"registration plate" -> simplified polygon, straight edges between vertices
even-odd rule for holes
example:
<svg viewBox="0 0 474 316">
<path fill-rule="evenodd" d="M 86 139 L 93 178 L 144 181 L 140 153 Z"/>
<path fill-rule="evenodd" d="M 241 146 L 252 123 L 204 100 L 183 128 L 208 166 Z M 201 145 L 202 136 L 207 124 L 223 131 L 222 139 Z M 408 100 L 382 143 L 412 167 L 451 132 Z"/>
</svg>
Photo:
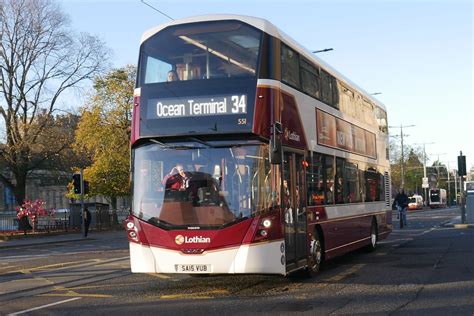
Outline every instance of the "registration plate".
<svg viewBox="0 0 474 316">
<path fill-rule="evenodd" d="M 211 273 L 211 265 L 209 264 L 175 264 L 175 269 L 177 273 Z"/>
</svg>

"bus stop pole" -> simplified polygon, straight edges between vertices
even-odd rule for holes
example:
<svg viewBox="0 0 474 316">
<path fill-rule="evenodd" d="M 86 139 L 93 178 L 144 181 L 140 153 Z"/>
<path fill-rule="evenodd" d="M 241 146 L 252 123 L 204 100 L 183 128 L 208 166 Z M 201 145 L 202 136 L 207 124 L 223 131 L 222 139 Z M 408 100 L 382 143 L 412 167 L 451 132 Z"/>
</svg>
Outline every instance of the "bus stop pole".
<svg viewBox="0 0 474 316">
<path fill-rule="evenodd" d="M 80 171 L 80 178 L 81 196 L 81 220 L 82 218 L 81 225 L 81 232 L 84 237 L 85 229 L 84 210 L 84 189 L 83 172 L 83 168 L 81 168 Z"/>
</svg>

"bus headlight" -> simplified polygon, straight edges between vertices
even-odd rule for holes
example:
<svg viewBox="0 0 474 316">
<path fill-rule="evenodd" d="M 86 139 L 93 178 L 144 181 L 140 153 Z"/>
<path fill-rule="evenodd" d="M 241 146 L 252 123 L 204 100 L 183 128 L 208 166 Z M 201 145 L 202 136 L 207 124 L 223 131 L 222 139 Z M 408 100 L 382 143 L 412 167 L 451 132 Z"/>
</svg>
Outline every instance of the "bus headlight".
<svg viewBox="0 0 474 316">
<path fill-rule="evenodd" d="M 271 225 L 271 221 L 269 219 L 265 219 L 262 224 L 265 228 L 269 228 Z"/>
</svg>

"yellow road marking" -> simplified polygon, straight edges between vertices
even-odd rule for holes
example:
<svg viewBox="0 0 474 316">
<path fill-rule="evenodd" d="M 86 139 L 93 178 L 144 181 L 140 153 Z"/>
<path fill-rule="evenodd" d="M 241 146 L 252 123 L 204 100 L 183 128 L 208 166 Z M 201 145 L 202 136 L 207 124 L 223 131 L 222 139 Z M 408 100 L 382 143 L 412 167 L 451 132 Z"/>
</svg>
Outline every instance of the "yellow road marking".
<svg viewBox="0 0 474 316">
<path fill-rule="evenodd" d="M 81 261 L 66 262 L 62 263 L 54 264 L 42 266 L 32 268 L 16 270 L 5 273 L 0 273 L 0 275 L 14 273 L 30 274 L 33 272 L 43 270 L 50 268 L 60 267 L 58 269 L 66 268 L 66 267 L 77 264 L 83 264 L 97 262 L 99 261 L 95 260 L 83 260 Z M 54 269 L 49 269 L 52 270 L 56 270 Z"/>
<path fill-rule="evenodd" d="M 89 260 L 76 261 L 60 263 L 42 266 L 36 267 L 32 269 L 29 270 L 34 271 L 43 270 L 45 269 L 58 267 L 60 268 L 64 268 L 67 266 L 78 264 L 82 264 L 89 263 L 98 262 L 98 260 L 96 259 L 87 259 Z"/>
<path fill-rule="evenodd" d="M 216 294 L 229 294 L 229 291 L 225 290 L 211 290 L 213 291 L 201 292 L 197 297 L 196 295 L 192 293 L 188 294 L 177 294 L 163 295 L 159 297 L 162 299 L 209 299 L 214 298 L 213 296 L 209 296 L 209 295 Z"/>
<path fill-rule="evenodd" d="M 67 288 L 63 286 L 54 286 L 53 289 L 58 292 L 64 291 L 66 293 L 50 293 L 38 295 L 36 296 L 48 296 L 77 297 L 89 297 L 102 298 L 106 298 L 113 297 L 112 295 L 100 294 L 82 294 L 75 291 L 73 289 Z"/>
<path fill-rule="evenodd" d="M 170 279 L 171 277 L 166 275 L 160 274 L 145 273 L 148 275 L 162 279 Z"/>
<path fill-rule="evenodd" d="M 115 267 L 126 268 L 130 268 L 130 265 L 125 265 L 121 263 L 110 263 L 106 264 L 103 264 L 100 266 L 105 267 Z"/>
<path fill-rule="evenodd" d="M 85 260 L 66 262 L 48 265 L 31 268 L 12 271 L 11 271 L 6 274 L 12 273 L 17 273 L 30 274 L 33 272 L 44 270 L 50 271 L 54 270 L 58 270 L 66 268 L 77 267 L 79 267 L 93 263 L 100 263 L 104 261 L 103 259 L 87 259 L 89 260 Z M 0 273 L 0 275 L 2 275 L 6 273 Z M 125 267 L 128 268 L 129 266 Z"/>
<path fill-rule="evenodd" d="M 135 283 L 117 284 L 104 285 L 96 286 L 84 286 L 74 287 L 68 288 L 71 290 L 91 289 L 97 288 L 114 287 L 126 286 L 133 285 L 148 284 L 148 282 L 137 282 Z"/>
<path fill-rule="evenodd" d="M 175 294 L 177 295 L 164 295 L 159 297 L 162 299 L 211 299 L 214 297 L 210 296 L 198 296 L 179 294 Z"/>
</svg>

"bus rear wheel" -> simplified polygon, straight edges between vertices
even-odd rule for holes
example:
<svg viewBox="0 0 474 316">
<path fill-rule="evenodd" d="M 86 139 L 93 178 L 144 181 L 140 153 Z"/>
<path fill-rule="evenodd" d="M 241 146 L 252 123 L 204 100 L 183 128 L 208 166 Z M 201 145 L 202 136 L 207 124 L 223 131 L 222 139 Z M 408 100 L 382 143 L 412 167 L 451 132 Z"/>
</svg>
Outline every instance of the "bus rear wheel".
<svg viewBox="0 0 474 316">
<path fill-rule="evenodd" d="M 321 239 L 318 232 L 316 230 L 312 236 L 311 235 L 310 248 L 310 255 L 308 261 L 308 267 L 306 268 L 307 276 L 311 277 L 318 273 L 321 267 L 323 255 L 322 248 Z"/>
<path fill-rule="evenodd" d="M 375 218 L 372 221 L 370 233 L 370 243 L 367 247 L 368 252 L 369 251 L 373 251 L 376 249 L 378 240 L 377 225 Z"/>
</svg>

